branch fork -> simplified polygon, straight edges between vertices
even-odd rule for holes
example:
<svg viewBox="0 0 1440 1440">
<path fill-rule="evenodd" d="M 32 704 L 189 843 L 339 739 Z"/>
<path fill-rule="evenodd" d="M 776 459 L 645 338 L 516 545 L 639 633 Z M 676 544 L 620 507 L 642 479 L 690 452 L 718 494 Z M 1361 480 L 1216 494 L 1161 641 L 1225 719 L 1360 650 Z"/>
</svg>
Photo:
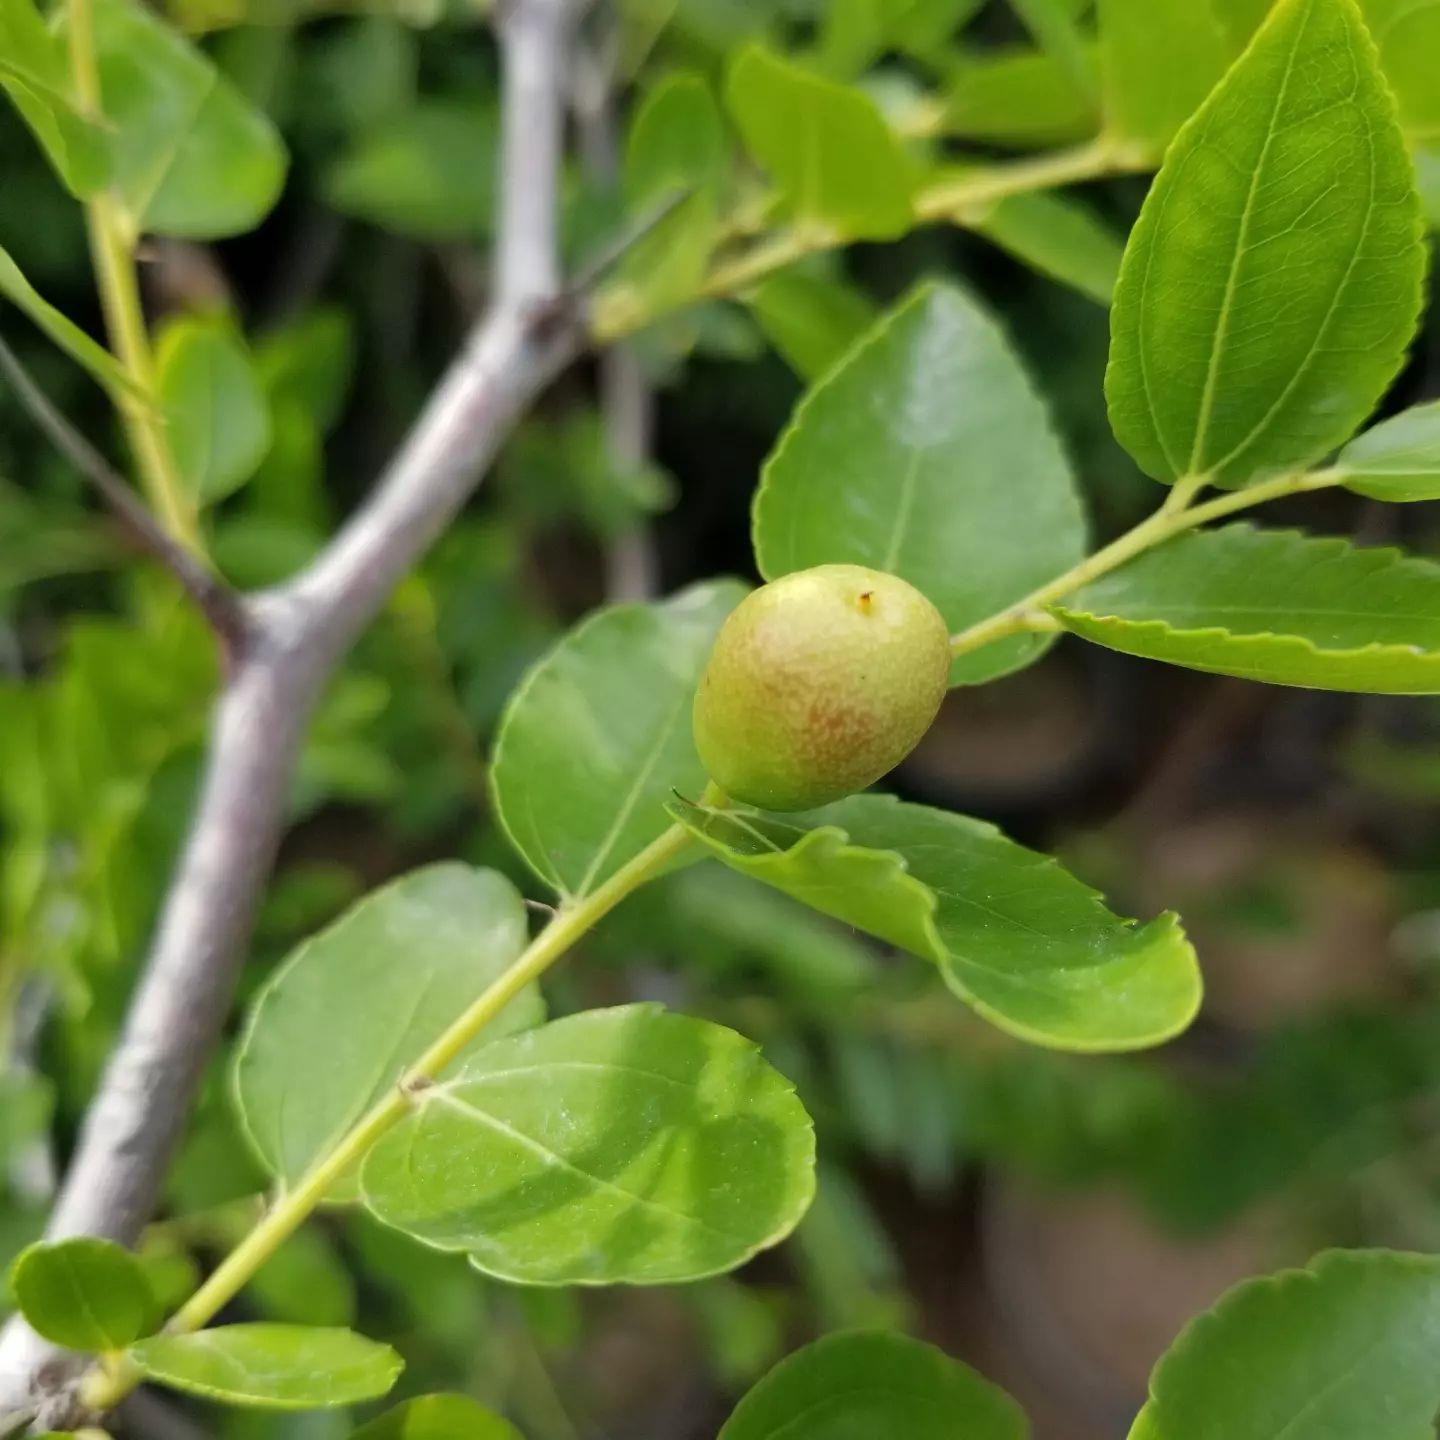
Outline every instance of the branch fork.
<svg viewBox="0 0 1440 1440">
<path fill-rule="evenodd" d="M 166 1168 L 229 1011 L 260 896 L 282 834 L 294 765 L 315 700 L 349 648 L 407 572 L 465 503 L 518 418 L 581 348 L 581 314 L 562 286 L 558 254 L 558 200 L 573 0 L 508 0 L 498 18 L 503 67 L 500 215 L 492 303 L 436 388 L 369 499 L 309 567 L 289 584 L 250 598 L 228 589 L 187 546 L 170 538 L 121 478 L 56 412 L 0 348 L 0 363 L 49 434 L 93 484 L 146 550 L 167 566 L 209 618 L 226 647 L 230 670 L 218 703 L 201 795 L 122 1033 L 86 1118 L 46 1236 L 96 1235 L 132 1244 L 152 1214 Z M 87 1419 L 78 1384 L 86 1361 L 46 1343 L 17 1318 L 0 1334 L 0 1435 L 28 1421 L 40 1428 L 68 1428 Z"/>
</svg>

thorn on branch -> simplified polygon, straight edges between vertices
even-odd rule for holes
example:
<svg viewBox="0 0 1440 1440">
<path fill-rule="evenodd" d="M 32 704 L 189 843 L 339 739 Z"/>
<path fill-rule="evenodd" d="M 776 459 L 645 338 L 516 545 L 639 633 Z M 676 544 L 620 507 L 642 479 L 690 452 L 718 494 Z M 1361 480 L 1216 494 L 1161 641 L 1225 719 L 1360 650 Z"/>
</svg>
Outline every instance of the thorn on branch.
<svg viewBox="0 0 1440 1440">
<path fill-rule="evenodd" d="M 572 299 L 583 298 L 632 250 L 647 237 L 682 204 L 696 193 L 694 186 L 675 189 L 624 228 L 582 266 L 566 285 L 567 295 Z"/>
<path fill-rule="evenodd" d="M 71 422 L 52 404 L 8 344 L 0 338 L 0 367 L 22 404 L 58 451 L 71 461 L 101 497 L 137 545 L 170 572 L 203 613 L 222 643 L 227 665 L 233 665 L 243 651 L 250 629 L 243 600 L 201 559 L 165 531 L 131 487 Z"/>
</svg>

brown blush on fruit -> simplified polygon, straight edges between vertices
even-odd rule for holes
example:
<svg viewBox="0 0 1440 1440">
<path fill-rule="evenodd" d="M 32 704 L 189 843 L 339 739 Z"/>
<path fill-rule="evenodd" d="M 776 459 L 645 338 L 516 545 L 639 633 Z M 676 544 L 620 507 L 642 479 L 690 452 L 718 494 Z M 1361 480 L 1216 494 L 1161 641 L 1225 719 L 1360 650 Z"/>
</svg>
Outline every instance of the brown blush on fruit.
<svg viewBox="0 0 1440 1440">
<path fill-rule="evenodd" d="M 693 727 L 699 754 L 713 780 L 731 798 L 766 809 L 787 811 L 814 808 L 869 786 L 899 763 L 929 728 L 946 690 L 950 661 L 947 625 L 931 602 L 903 579 L 863 567 L 836 564 L 794 573 L 759 588 L 737 607 L 720 632 L 696 696 Z"/>
</svg>

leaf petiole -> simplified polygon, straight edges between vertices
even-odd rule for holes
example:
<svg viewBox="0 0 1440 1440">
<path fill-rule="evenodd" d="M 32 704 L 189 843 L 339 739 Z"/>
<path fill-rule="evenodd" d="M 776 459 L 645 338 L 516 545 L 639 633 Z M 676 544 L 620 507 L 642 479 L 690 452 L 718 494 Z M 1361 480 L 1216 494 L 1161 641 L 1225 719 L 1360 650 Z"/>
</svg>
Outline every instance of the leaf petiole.
<svg viewBox="0 0 1440 1440">
<path fill-rule="evenodd" d="M 1340 485 L 1346 477 L 1341 470 L 1331 469 L 1286 474 L 1199 504 L 1193 503 L 1209 482 L 1205 475 L 1185 476 L 1175 482 L 1163 505 L 1145 520 L 1069 570 L 1008 607 L 950 637 L 951 657 L 959 657 L 1017 633 L 1054 631 L 1060 627 L 1048 613 L 1048 606 L 1171 538 L 1206 523 L 1276 499 Z"/>
<path fill-rule="evenodd" d="M 1137 168 L 1134 158 L 1104 140 L 1010 163 L 984 166 L 959 176 L 946 178 L 920 189 L 912 201 L 917 221 L 968 224 L 984 219 L 999 201 L 1011 196 L 1047 190 Z M 717 263 L 696 291 L 695 299 L 730 298 L 805 257 L 840 246 L 847 238 L 831 226 L 813 225 L 783 229 L 759 239 L 736 257 Z M 592 310 L 592 339 L 605 344 L 646 327 L 660 317 L 660 312 L 601 294 Z"/>
<path fill-rule="evenodd" d="M 444 1031 L 386 1095 L 321 1158 L 295 1188 L 279 1196 L 267 1213 L 170 1320 L 165 1331 L 174 1334 L 192 1333 L 206 1326 L 330 1194 L 338 1182 L 359 1163 L 376 1141 L 409 1113 L 413 1100 L 445 1072 L 518 993 L 542 975 L 623 899 L 664 871 L 696 842 L 684 827 L 674 824 L 593 892 L 562 907 L 509 968 Z M 138 1373 L 129 1367 L 109 1372 L 102 1362 L 85 1378 L 86 1401 L 99 1412 L 110 1409 L 135 1388 Z M 706 803 L 722 803 L 713 791 L 706 794 Z"/>
</svg>

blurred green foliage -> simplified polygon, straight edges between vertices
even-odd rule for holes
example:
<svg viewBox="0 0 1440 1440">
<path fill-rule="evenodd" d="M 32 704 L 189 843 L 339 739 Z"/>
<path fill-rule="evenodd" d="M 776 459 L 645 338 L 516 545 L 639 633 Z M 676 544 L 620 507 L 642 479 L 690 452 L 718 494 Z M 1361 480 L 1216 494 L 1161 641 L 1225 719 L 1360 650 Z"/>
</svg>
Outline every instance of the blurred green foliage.
<svg viewBox="0 0 1440 1440">
<path fill-rule="evenodd" d="M 780 1258 L 684 1293 L 674 1345 L 702 1353 L 718 1389 L 743 1388 L 803 1329 L 915 1324 L 922 1310 L 904 1228 L 962 1199 L 975 1175 L 1003 1175 L 1059 1196 L 1118 1185 L 1167 1233 L 1207 1234 L 1276 1202 L 1324 1239 L 1433 1242 L 1440 1229 L 1434 1137 L 1440 1070 L 1439 711 L 1343 700 L 1318 713 L 1303 698 L 1274 708 L 1247 763 L 1206 756 L 1200 770 L 1221 805 L 1336 791 L 1344 844 L 1362 845 L 1398 878 L 1386 994 L 1330 993 L 1254 1033 L 1215 1020 L 1171 1053 L 1138 1059 L 1069 1058 L 1013 1045 L 942 998 L 936 977 L 716 865 L 671 877 L 614 915 L 554 984 L 554 1009 L 659 996 L 754 1036 L 817 1118 L 825 1160 L 818 1202 Z M 1117 178 L 1057 221 L 1074 242 L 1040 254 L 1024 213 L 989 216 L 991 239 L 936 229 L 781 271 L 742 305 L 718 301 L 661 322 L 633 346 L 662 405 L 654 455 L 619 455 L 588 377 L 570 377 L 508 446 L 497 473 L 368 632 L 323 699 L 299 768 L 288 835 L 245 974 L 252 994 L 287 949 L 377 882 L 426 859 L 454 854 L 519 875 L 491 817 L 486 761 L 501 706 L 522 672 L 572 618 L 603 598 L 608 557 L 639 530 L 655 550 L 667 587 L 742 565 L 745 498 L 802 382 L 827 368 L 876 310 L 924 274 L 958 277 L 998 309 L 1054 406 L 1102 531 L 1117 530 L 1152 498 L 1106 428 L 1100 394 L 1114 238 L 1134 219 L 1144 183 Z M 362 494 L 455 344 L 486 286 L 478 255 L 494 209 L 495 57 L 470 7 L 436 0 L 350 13 L 288 0 L 174 0 L 169 13 L 284 139 L 293 160 L 279 207 L 255 234 L 207 248 L 157 241 L 147 264 L 148 293 L 170 347 L 210 345 L 205 396 L 177 395 L 174 423 L 220 569 L 240 586 L 269 586 L 296 572 Z M 114 1037 L 192 805 L 218 672 L 210 636 L 165 579 L 140 560 L 0 390 L 0 1037 L 12 1059 L 0 1089 L 0 1260 L 34 1239 L 53 1176 Z M 610 46 L 622 86 L 690 108 L 680 158 L 611 136 L 620 163 L 567 177 L 567 245 L 579 257 L 601 249 L 625 211 L 700 166 L 703 183 L 619 269 L 661 299 L 704 266 L 686 226 L 748 222 L 749 178 L 704 169 L 728 54 L 754 41 L 762 110 L 841 82 L 863 134 L 908 115 L 904 152 L 972 163 L 992 146 L 1021 149 L 1086 139 L 1098 123 L 1080 55 L 1042 46 L 1004 6 L 968 0 L 625 0 Z M 641 1324 L 622 1298 L 513 1290 L 354 1214 L 335 1212 L 295 1237 L 241 1297 L 244 1318 L 361 1327 L 405 1354 L 409 1389 L 468 1389 L 514 1414 L 536 1440 L 577 1434 L 567 1407 L 619 1424 L 637 1402 L 600 1383 L 585 1358 Z M 237 1131 L 219 1057 L 142 1254 L 153 1287 L 171 1303 L 249 1224 L 264 1182 Z M 20 119 L 0 113 L 1 243 L 41 293 L 97 330 L 82 223 Z M 1080 672 L 1062 652 L 1043 663 L 1066 693 L 1083 686 L 1125 748 L 1127 773 L 1165 760 L 1144 719 L 1156 707 L 1176 729 L 1197 691 L 1111 656 Z M 1021 767 L 1014 805 L 1025 839 L 1074 836 L 1129 800 L 1103 741 L 1082 793 Z M 0 324 L 59 406 L 119 454 L 103 393 L 7 307 Z M 1324 919 L 1284 889 L 1228 894 L 1221 925 L 1306 947 Z M 240 1416 L 211 1421 L 234 1439 L 325 1440 L 348 1433 L 344 1416 Z M 1125 873 L 1137 893 L 1165 841 L 1117 827 L 1094 869 Z M 902 773 L 914 793 L 954 799 L 943 754 Z M 1002 765 L 1004 743 L 962 732 L 953 747 L 980 744 L 969 770 Z M 178 232 L 209 234 L 228 218 L 188 214 L 177 191 Z M 1411 548 L 1437 549 L 1433 521 L 1405 514 Z M 869 234 L 906 228 L 885 192 Z M 1410 384 L 1431 387 L 1433 320 Z M 1232 2 L 1241 35 L 1264 7 Z M 206 434 L 179 433 L 203 409 Z M 1037 717 L 1017 687 L 1019 721 Z"/>
</svg>

